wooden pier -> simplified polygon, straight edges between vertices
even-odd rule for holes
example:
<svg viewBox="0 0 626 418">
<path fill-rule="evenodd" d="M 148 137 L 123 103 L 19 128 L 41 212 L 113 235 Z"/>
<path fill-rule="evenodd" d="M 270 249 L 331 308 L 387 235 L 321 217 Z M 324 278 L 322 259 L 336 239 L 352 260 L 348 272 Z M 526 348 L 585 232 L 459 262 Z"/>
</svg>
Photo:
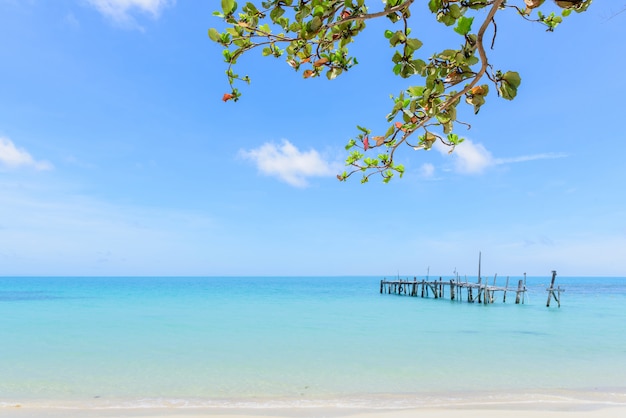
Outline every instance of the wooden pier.
<svg viewBox="0 0 626 418">
<path fill-rule="evenodd" d="M 418 279 L 408 280 L 391 280 L 383 279 L 380 283 L 380 293 L 403 295 L 418 297 L 432 297 L 436 299 L 443 299 L 448 295 L 449 299 L 461 301 L 466 300 L 470 303 L 492 304 L 496 299 L 496 293 L 502 293 L 502 303 L 506 302 L 507 294 L 515 293 L 515 304 L 524 304 L 526 297 L 526 274 L 523 279 L 518 280 L 517 287 L 509 288 L 509 276 L 504 287 L 496 286 L 497 274 L 494 278 L 492 284 L 489 284 L 487 279 L 479 277 L 477 283 L 468 282 L 467 278 L 462 282 L 458 276 L 454 279 L 443 280 L 440 276 L 439 280 Z M 560 296 L 564 289 L 554 286 L 556 271 L 553 271 L 551 285 L 550 284 L 547 306 L 549 307 L 551 299 L 554 298 L 560 308 Z"/>
</svg>

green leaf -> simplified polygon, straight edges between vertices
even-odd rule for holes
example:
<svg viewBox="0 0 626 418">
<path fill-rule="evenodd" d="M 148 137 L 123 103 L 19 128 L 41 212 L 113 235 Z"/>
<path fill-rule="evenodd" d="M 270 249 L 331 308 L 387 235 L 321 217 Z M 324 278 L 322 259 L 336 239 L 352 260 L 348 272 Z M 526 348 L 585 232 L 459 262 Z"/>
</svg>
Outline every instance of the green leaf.
<svg viewBox="0 0 626 418">
<path fill-rule="evenodd" d="M 424 70 L 426 66 L 426 64 L 423 60 L 419 59 L 417 60 L 411 61 L 411 65 L 414 69 L 416 73 L 420 73 L 421 74 Z"/>
<path fill-rule="evenodd" d="M 423 44 L 419 39 L 413 38 L 408 38 L 406 41 L 407 46 L 408 46 L 415 51 L 419 49 Z"/>
<path fill-rule="evenodd" d="M 509 71 L 502 76 L 502 79 L 512 86 L 516 88 L 520 86 L 521 82 L 521 78 L 518 72 Z"/>
<path fill-rule="evenodd" d="M 471 7 L 469 8 L 476 10 L 483 8 L 487 5 L 487 0 L 474 0 L 474 2 L 468 6 Z"/>
<path fill-rule="evenodd" d="M 259 13 L 258 12 L 258 10 L 254 4 L 250 2 L 248 2 L 243 8 L 243 10 L 247 13 L 251 15 Z"/>
<path fill-rule="evenodd" d="M 385 138 L 387 138 L 391 136 L 395 131 L 395 126 L 393 125 L 391 125 L 388 129 L 385 134 Z"/>
<path fill-rule="evenodd" d="M 285 10 L 284 9 L 280 7 L 275 7 L 270 13 L 270 17 L 272 21 L 276 22 L 285 12 Z"/>
<path fill-rule="evenodd" d="M 425 88 L 424 86 L 411 86 L 413 87 L 409 87 L 407 90 L 409 94 L 415 97 L 420 97 L 423 95 Z"/>
<path fill-rule="evenodd" d="M 231 13 L 235 7 L 235 1 L 233 0 L 221 0 L 221 4 L 223 12 L 227 15 Z"/>
<path fill-rule="evenodd" d="M 454 18 L 456 20 L 462 16 L 463 12 L 459 6 L 460 5 L 454 4 L 453 4 L 449 6 L 449 12 L 453 19 Z"/>
<path fill-rule="evenodd" d="M 444 23 L 446 26 L 450 26 L 454 24 L 456 20 L 450 13 L 445 13 L 439 12 L 437 15 L 436 19 L 440 22 Z"/>
<path fill-rule="evenodd" d="M 315 33 L 319 31 L 322 25 L 322 20 L 319 16 L 315 16 L 309 23 L 308 27 L 311 32 Z"/>
<path fill-rule="evenodd" d="M 328 71 L 327 71 L 326 75 L 329 81 L 334 79 L 342 73 L 344 71 L 340 68 L 336 68 L 336 67 Z"/>
<path fill-rule="evenodd" d="M 391 46 L 394 47 L 399 43 L 403 43 L 406 41 L 406 37 L 402 31 L 396 31 L 389 40 Z"/>
<path fill-rule="evenodd" d="M 454 31 L 464 36 L 468 34 L 471 30 L 471 28 L 473 21 L 473 17 L 467 17 L 463 16 L 458 19 L 457 25 L 454 29 Z"/>
<path fill-rule="evenodd" d="M 438 11 L 441 8 L 442 2 L 441 0 L 430 0 L 429 3 L 429 7 L 430 11 L 434 13 Z"/>
<path fill-rule="evenodd" d="M 210 28 L 208 31 L 208 35 L 211 40 L 215 42 L 219 42 L 221 37 L 220 38 L 220 33 L 215 29 L 214 28 Z"/>
<path fill-rule="evenodd" d="M 324 13 L 326 9 L 324 7 L 317 5 L 313 10 L 312 15 L 315 16 L 323 16 Z"/>
</svg>

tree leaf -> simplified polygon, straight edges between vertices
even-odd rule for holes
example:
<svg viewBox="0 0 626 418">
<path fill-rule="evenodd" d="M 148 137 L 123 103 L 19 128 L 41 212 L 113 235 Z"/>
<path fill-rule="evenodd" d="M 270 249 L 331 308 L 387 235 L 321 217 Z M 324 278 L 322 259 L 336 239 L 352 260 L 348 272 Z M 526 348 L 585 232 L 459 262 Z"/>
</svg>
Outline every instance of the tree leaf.
<svg viewBox="0 0 626 418">
<path fill-rule="evenodd" d="M 281 7 L 275 7 L 270 13 L 270 17 L 272 21 L 276 22 L 285 12 L 285 10 Z"/>
<path fill-rule="evenodd" d="M 429 3 L 429 7 L 430 11 L 434 13 L 438 11 L 441 7 L 442 3 L 442 0 L 430 0 Z"/>
<path fill-rule="evenodd" d="M 376 143 L 376 146 L 379 146 L 383 144 L 385 140 L 385 137 L 383 136 L 376 136 L 372 138 Z"/>
<path fill-rule="evenodd" d="M 406 43 L 409 47 L 415 51 L 421 48 L 423 44 L 419 39 L 413 38 L 408 38 L 406 41 Z"/>
<path fill-rule="evenodd" d="M 425 88 L 424 86 L 412 86 L 407 89 L 408 93 L 413 96 L 417 97 L 421 97 L 423 95 Z"/>
<path fill-rule="evenodd" d="M 221 36 L 219 32 L 215 29 L 214 28 L 210 28 L 208 31 L 208 35 L 211 40 L 215 42 L 219 42 L 221 38 Z"/>
<path fill-rule="evenodd" d="M 457 24 L 457 25 L 454 29 L 454 31 L 464 36 L 468 34 L 471 30 L 472 22 L 473 24 L 473 17 L 467 17 L 463 16 L 458 19 Z"/>
<path fill-rule="evenodd" d="M 510 85 L 516 88 L 520 86 L 521 82 L 521 78 L 518 72 L 510 71 L 509 71 L 502 76 L 503 81 L 504 80 Z"/>
<path fill-rule="evenodd" d="M 322 25 L 322 20 L 319 16 L 315 16 L 310 22 L 309 24 L 309 28 L 311 32 L 316 33 L 319 31 Z"/>
<path fill-rule="evenodd" d="M 235 0 L 221 0 L 221 4 L 223 12 L 227 15 L 231 13 L 235 7 Z"/>
<path fill-rule="evenodd" d="M 331 80 L 335 79 L 338 76 L 344 71 L 340 68 L 335 67 L 335 68 L 330 69 L 326 74 L 328 79 Z"/>
</svg>

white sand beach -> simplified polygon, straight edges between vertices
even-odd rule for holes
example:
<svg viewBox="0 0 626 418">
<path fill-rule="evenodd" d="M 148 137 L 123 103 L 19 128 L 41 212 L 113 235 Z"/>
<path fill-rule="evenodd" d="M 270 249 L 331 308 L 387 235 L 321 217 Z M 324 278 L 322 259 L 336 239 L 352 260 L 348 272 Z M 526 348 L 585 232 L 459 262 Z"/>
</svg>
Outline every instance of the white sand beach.
<svg viewBox="0 0 626 418">
<path fill-rule="evenodd" d="M 463 418 L 470 417 L 493 418 L 605 418 L 621 418 L 626 416 L 626 405 L 589 404 L 582 406 L 578 404 L 567 404 L 545 405 L 532 404 L 528 405 L 514 404 L 510 405 L 477 405 L 470 407 L 421 408 L 396 410 L 357 410 L 341 408 L 296 408 L 274 409 L 238 409 L 234 408 L 224 409 L 171 409 L 165 408 L 144 410 L 140 409 L 41 409 L 16 406 L 0 408 L 0 417 L 31 418 L 72 418 L 76 417 L 97 418 L 265 418 L 406 418 L 414 417 L 435 418 Z"/>
</svg>

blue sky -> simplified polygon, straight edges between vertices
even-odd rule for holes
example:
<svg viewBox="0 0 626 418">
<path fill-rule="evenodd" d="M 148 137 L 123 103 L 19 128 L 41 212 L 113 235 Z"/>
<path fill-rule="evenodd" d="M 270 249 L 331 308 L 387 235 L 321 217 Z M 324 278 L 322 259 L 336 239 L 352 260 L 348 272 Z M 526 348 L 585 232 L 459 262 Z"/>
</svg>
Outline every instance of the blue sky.
<svg viewBox="0 0 626 418">
<path fill-rule="evenodd" d="M 283 62 L 253 54 L 239 61 L 238 71 L 253 78 L 238 104 L 220 100 L 228 88 L 220 46 L 209 41 L 206 30 L 221 24 L 211 13 L 219 7 L 219 1 L 115 0 L 0 0 L 0 275 L 413 275 L 454 273 L 475 275 L 479 250 L 486 275 L 546 275 L 554 268 L 561 275 L 626 275 L 626 146 L 623 119 L 625 115 L 626 13 L 619 13 L 621 1 L 597 1 L 586 14 L 572 16 L 553 34 L 513 16 L 499 18 L 496 45 L 491 57 L 494 68 L 519 71 L 523 79 L 519 95 L 512 103 L 492 96 L 477 116 L 462 114 L 473 128 L 459 131 L 467 140 L 453 153 L 404 149 L 399 157 L 408 173 L 386 185 L 375 181 L 361 186 L 358 177 L 341 184 L 334 175 L 343 170 L 344 146 L 359 124 L 384 132 L 390 97 L 409 85 L 391 74 L 391 50 L 382 34 L 387 23 L 372 23 L 351 48 L 360 64 L 336 80 L 304 79 Z M 421 36 L 425 55 L 460 43 L 435 24 L 420 21 Z"/>
</svg>

